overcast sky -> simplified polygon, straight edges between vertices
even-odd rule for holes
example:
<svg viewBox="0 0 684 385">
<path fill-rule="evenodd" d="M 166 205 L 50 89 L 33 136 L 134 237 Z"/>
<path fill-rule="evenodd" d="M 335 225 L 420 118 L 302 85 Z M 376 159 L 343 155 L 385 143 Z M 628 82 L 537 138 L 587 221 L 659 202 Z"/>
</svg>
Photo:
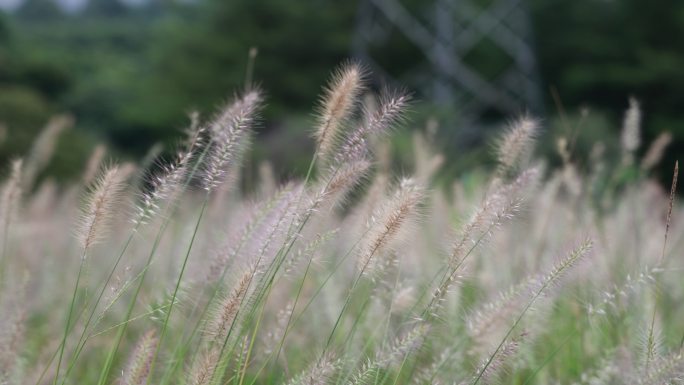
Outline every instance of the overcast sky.
<svg viewBox="0 0 684 385">
<path fill-rule="evenodd" d="M 52 0 L 58 4 L 60 8 L 68 12 L 76 12 L 84 7 L 88 0 Z M 4 10 L 11 11 L 15 9 L 20 5 L 23 0 L 0 0 L 0 9 Z M 138 5 L 143 4 L 146 0 L 121 0 L 121 2 L 131 5 Z"/>
<path fill-rule="evenodd" d="M 6 10 L 10 10 L 14 9 L 18 6 L 21 1 L 22 0 L 0 0 L 0 9 Z"/>
</svg>

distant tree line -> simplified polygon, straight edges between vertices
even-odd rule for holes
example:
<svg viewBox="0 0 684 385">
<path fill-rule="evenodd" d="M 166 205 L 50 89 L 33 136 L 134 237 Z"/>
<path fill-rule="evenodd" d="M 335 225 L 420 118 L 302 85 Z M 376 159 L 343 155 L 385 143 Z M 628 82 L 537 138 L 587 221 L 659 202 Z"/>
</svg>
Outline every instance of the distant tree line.
<svg viewBox="0 0 684 385">
<path fill-rule="evenodd" d="M 248 50 L 258 46 L 254 80 L 264 88 L 269 99 L 261 129 L 264 133 L 278 126 L 301 127 L 284 121 L 294 116 L 305 118 L 330 70 L 350 55 L 358 5 L 356 1 L 207 0 L 192 2 L 171 2 L 152 0 L 133 8 L 116 0 L 90 0 L 79 13 L 64 13 L 50 0 L 26 0 L 18 10 L 0 17 L 0 121 L 11 133 L 0 149 L 0 164 L 23 152 L 50 115 L 66 112 L 74 115 L 77 127 L 67 134 L 70 153 L 54 165 L 63 176 L 86 156 L 93 142 L 104 139 L 123 156 L 142 157 L 154 142 L 172 143 L 187 121 L 187 112 L 196 109 L 206 115 L 244 85 Z M 560 107 L 570 115 L 584 104 L 609 121 L 616 132 L 629 95 L 640 99 L 644 112 L 644 134 L 647 141 L 666 129 L 676 137 L 663 166 L 668 170 L 676 155 L 684 152 L 684 70 L 684 2 L 673 0 L 576 0 L 531 0 L 527 2 L 532 15 L 534 37 L 548 116 L 556 116 Z M 397 31 L 391 31 L 391 44 L 373 49 L 389 74 L 401 80 L 404 67 L 424 59 Z M 422 1 L 403 0 L 408 8 L 420 15 Z"/>
</svg>

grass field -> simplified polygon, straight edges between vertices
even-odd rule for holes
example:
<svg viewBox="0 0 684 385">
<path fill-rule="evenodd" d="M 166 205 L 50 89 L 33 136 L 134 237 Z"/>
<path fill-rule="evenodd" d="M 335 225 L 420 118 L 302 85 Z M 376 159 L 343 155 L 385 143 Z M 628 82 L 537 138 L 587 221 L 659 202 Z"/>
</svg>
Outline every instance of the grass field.
<svg viewBox="0 0 684 385">
<path fill-rule="evenodd" d="M 174 159 L 136 164 L 109 162 L 103 147 L 95 150 L 79 185 L 57 185 L 46 178 L 36 186 L 36 177 L 48 161 L 61 124 L 55 120 L 35 144 L 33 151 L 11 165 L 2 187 L 0 285 L 0 384 L 473 384 L 671 384 L 683 382 L 684 288 L 681 277 L 684 226 L 682 209 L 675 201 L 676 165 L 672 192 L 649 179 L 649 171 L 659 160 L 667 140 L 656 141 L 640 158 L 639 106 L 633 101 L 622 127 L 620 164 L 605 162 L 598 147 L 587 166 L 576 165 L 572 140 L 559 140 L 558 152 L 563 163 L 556 168 L 533 156 L 536 137 L 543 128 L 531 117 L 520 117 L 500 132 L 496 147 L 497 166 L 489 173 L 438 185 L 433 182 L 445 158 L 434 151 L 430 138 L 417 133 L 414 139 L 414 169 L 396 174 L 386 145 L 393 128 L 401 124 L 412 102 L 405 93 L 386 91 L 370 99 L 362 68 L 348 63 L 335 72 L 323 94 L 312 131 L 317 145 L 305 178 L 278 185 L 267 165 L 261 166 L 256 191 L 246 193 L 240 189 L 240 160 L 247 150 L 263 99 L 258 89 L 247 90 L 208 120 L 194 116 Z"/>
</svg>

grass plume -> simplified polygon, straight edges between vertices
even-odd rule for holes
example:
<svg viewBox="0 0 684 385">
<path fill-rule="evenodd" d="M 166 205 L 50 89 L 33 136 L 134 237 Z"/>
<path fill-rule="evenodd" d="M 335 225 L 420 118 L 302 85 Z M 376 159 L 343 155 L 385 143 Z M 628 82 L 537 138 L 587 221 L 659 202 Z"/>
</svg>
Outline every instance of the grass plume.
<svg viewBox="0 0 684 385">
<path fill-rule="evenodd" d="M 670 140 L 666 133 L 654 142 L 645 157 L 639 158 L 638 122 L 641 114 L 633 104 L 627 115 L 621 152 L 632 160 L 627 162 L 596 145 L 591 154 L 581 154 L 581 129 L 559 142 L 561 165 L 539 159 L 534 147 L 542 122 L 527 116 L 514 120 L 500 138 L 492 167 L 475 167 L 453 178 L 439 167 L 452 168 L 451 159 L 440 154 L 439 124 L 430 120 L 425 134 L 406 135 L 410 98 L 406 92 L 382 91 L 380 97 L 364 86 L 367 75 L 360 65 L 347 63 L 334 73 L 322 101 L 314 128 L 316 145 L 305 177 L 280 181 L 273 167 L 263 164 L 258 185 L 243 189 L 241 159 L 246 153 L 264 97 L 248 78 L 246 88 L 208 120 L 193 112 L 185 138 L 171 159 L 159 160 L 160 149 L 153 149 L 141 165 L 102 166 L 104 146 L 95 150 L 77 185 L 45 183 L 37 189 L 24 190 L 27 165 L 41 171 L 58 130 L 54 128 L 34 146 L 42 153 L 11 164 L 1 185 L 0 216 L 4 250 L 0 286 L 0 384 L 153 384 L 157 385 L 360 384 L 598 383 L 673 384 L 684 376 L 681 353 L 684 286 L 679 280 L 682 252 L 682 206 L 676 198 L 678 162 L 668 195 L 650 175 Z M 575 238 L 584 240 L 558 260 L 553 254 Z M 77 237 L 73 237 L 73 212 L 83 212 Z M 413 143 L 413 156 L 395 151 Z M 87 194 L 83 205 L 74 198 L 77 191 Z M 393 148 L 390 134 L 404 135 Z M 578 159 L 592 159 L 588 168 L 576 163 Z M 128 203 L 136 207 L 132 216 L 126 217 Z M 664 237 L 652 232 L 662 228 Z"/>
</svg>

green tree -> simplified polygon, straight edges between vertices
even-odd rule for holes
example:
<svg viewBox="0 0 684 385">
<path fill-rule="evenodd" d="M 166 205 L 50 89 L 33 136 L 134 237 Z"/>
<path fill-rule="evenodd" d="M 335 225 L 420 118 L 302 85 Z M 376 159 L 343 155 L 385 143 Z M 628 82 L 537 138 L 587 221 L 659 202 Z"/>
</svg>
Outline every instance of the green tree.
<svg viewBox="0 0 684 385">
<path fill-rule="evenodd" d="M 40 21 L 45 21 L 58 19 L 63 16 L 61 11 L 54 0 L 25 0 L 17 12 L 17 17 L 25 20 Z"/>
<path fill-rule="evenodd" d="M 627 108 L 627 98 L 631 95 L 640 100 L 644 113 L 643 126 L 647 142 L 664 130 L 672 131 L 675 136 L 675 142 L 663 164 L 663 174 L 670 176 L 675 154 L 684 153 L 684 111 L 681 107 L 684 103 L 684 97 L 680 91 L 684 86 L 684 25 L 684 3 L 676 0 L 659 0 L 647 1 L 633 0 L 613 1 L 591 0 L 566 1 L 560 0 L 533 0 L 533 11 L 539 60 L 545 81 L 557 88 L 564 103 L 569 106 L 588 105 L 593 109 L 601 109 L 612 112 L 610 119 L 618 123 L 621 118 L 620 112 Z M 556 111 L 551 105 L 549 110 Z"/>
</svg>

